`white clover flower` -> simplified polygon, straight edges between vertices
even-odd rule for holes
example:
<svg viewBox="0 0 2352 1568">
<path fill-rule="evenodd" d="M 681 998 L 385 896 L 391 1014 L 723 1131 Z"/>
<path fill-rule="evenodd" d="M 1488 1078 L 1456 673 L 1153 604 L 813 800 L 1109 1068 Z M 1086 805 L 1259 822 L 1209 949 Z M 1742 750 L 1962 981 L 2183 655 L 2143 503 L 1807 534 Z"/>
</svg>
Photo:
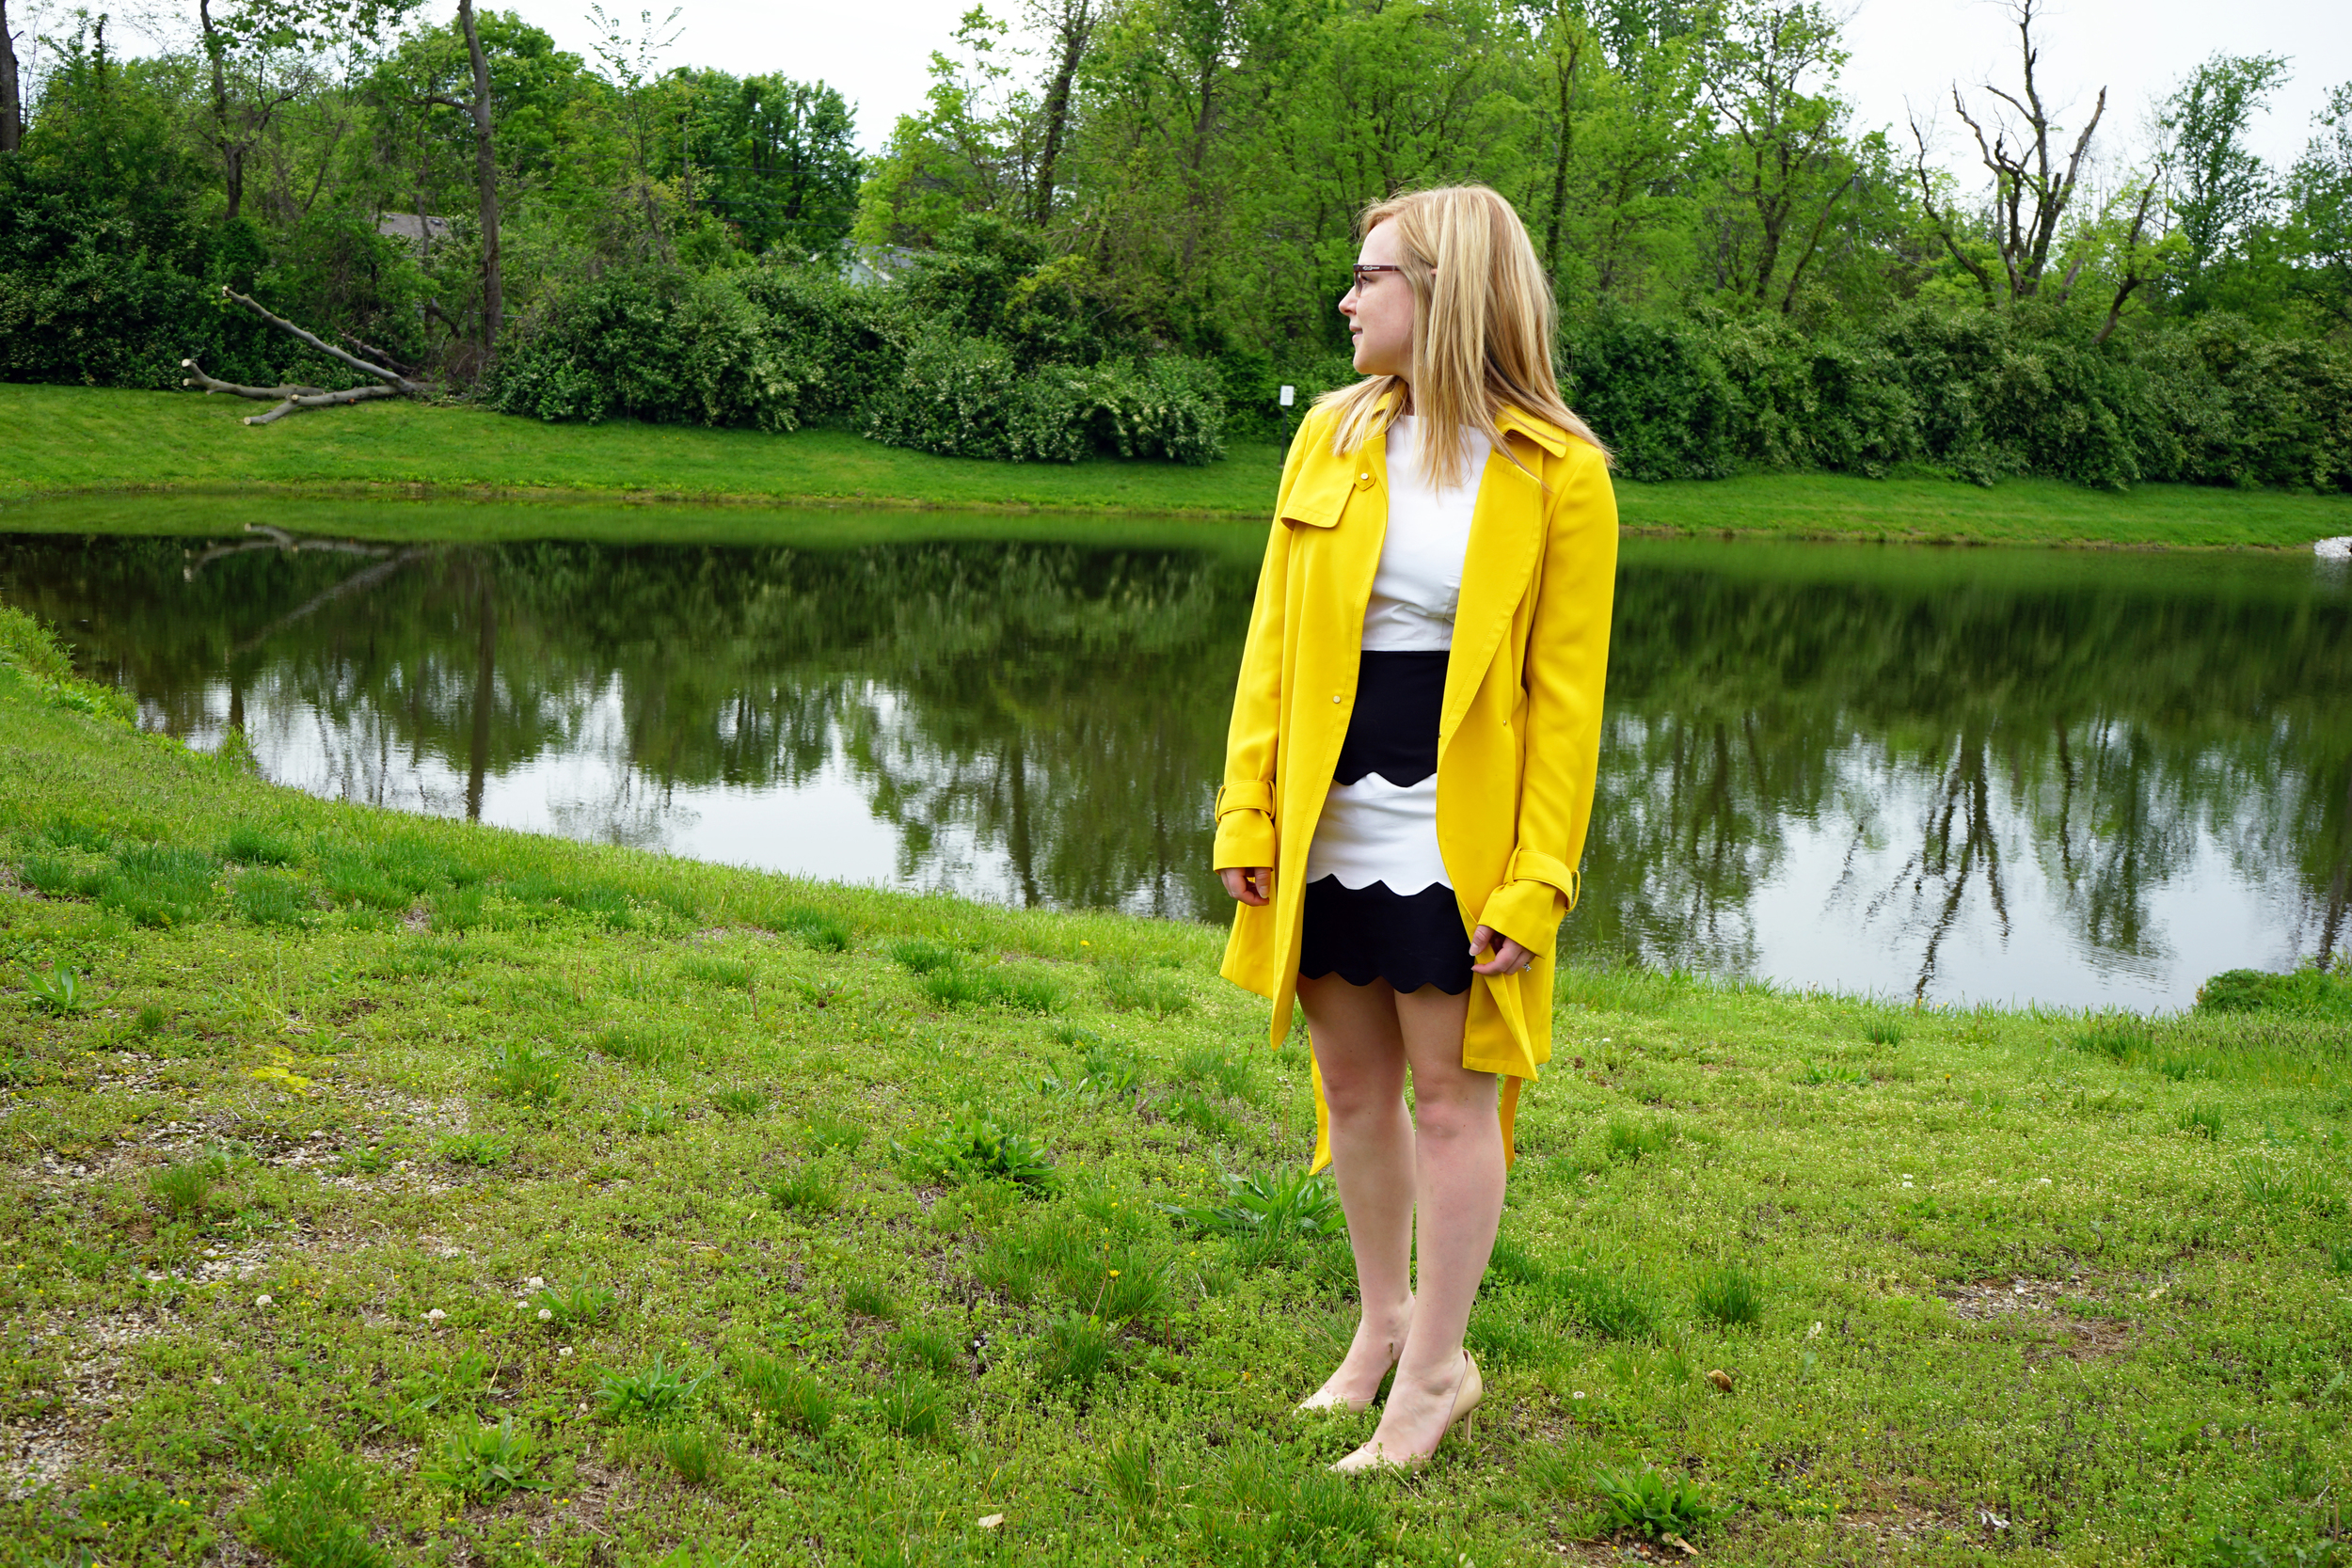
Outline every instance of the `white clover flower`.
<svg viewBox="0 0 2352 1568">
<path fill-rule="evenodd" d="M 258 1307 L 267 1307 L 273 1304 L 273 1297 L 267 1293 L 261 1293 L 254 1298 L 254 1305 Z"/>
<path fill-rule="evenodd" d="M 425 1315 L 425 1319 L 428 1323 L 437 1323 L 444 1320 L 447 1315 L 443 1309 L 434 1308 Z"/>
<path fill-rule="evenodd" d="M 558 1354 L 559 1357 L 567 1358 L 573 1355 L 573 1350 L 568 1345 L 559 1348 Z"/>
<path fill-rule="evenodd" d="M 552 1321 L 553 1314 L 550 1309 L 541 1307 L 536 1314 L 538 1321 L 544 1323 Z"/>
<path fill-rule="evenodd" d="M 546 1283 L 543 1277 L 534 1275 L 530 1277 L 526 1282 L 528 1288 L 533 1290 L 545 1289 Z"/>
</svg>

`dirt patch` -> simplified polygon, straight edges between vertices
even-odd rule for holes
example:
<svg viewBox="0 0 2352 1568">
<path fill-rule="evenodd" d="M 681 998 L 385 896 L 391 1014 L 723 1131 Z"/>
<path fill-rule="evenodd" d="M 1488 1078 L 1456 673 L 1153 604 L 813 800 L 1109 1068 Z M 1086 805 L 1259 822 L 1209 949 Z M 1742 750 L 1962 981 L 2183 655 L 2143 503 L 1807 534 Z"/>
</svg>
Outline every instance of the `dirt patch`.
<svg viewBox="0 0 2352 1568">
<path fill-rule="evenodd" d="M 2054 1341 L 2049 1348 L 2079 1361 L 2121 1354 L 2131 1340 L 2132 1327 L 2122 1320 L 2084 1313 L 2081 1308 L 2094 1304 L 2099 1298 L 2078 1280 L 2058 1281 L 2016 1276 L 2009 1279 L 1952 1285 L 1939 1291 L 1958 1319 L 1978 1323 L 2011 1326 L 2048 1334 Z"/>
</svg>

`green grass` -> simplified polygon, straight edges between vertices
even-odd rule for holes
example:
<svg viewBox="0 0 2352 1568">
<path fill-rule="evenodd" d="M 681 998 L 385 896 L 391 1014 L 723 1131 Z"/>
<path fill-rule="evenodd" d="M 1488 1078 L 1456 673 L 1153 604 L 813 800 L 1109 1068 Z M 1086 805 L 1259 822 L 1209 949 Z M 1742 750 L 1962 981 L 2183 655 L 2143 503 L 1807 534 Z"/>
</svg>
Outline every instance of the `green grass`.
<svg viewBox="0 0 2352 1568">
<path fill-rule="evenodd" d="M 1263 1053 L 1261 1005 L 1216 981 L 1216 930 L 835 887 L 310 800 L 121 726 L 0 615 L 0 1563 L 192 1561 L 266 1551 L 280 1561 L 974 1561 L 1509 1565 L 1605 1560 L 1655 1532 L 1727 1563 L 2320 1561 L 2352 1468 L 2352 1022 L 2280 1005 L 2132 1021 L 2000 1008 L 1890 1011 L 1876 1002 L 1607 969 L 1563 972 L 1559 1068 L 1526 1096 L 1498 1259 L 1470 1328 L 1489 1389 L 1475 1430 L 1409 1482 L 1345 1482 L 1324 1472 L 1373 1418 L 1295 1419 L 1288 1407 L 1327 1374 L 1350 1326 L 1349 1267 L 1326 1180 L 1300 1180 L 1311 1118 L 1303 1053 Z M 1046 976 L 1062 1012 L 934 1002 L 922 969 Z M 258 860 L 254 823 L 308 918 L 260 924 L 231 897 Z M 103 892 L 127 866 L 173 883 L 186 917 L 151 925 Z M 1114 1006 L 1100 978 L 1110 964 L 1183 981 L 1183 1010 Z M 481 921 L 456 935 L 411 916 L 453 889 L 479 892 Z M 26 985 L 61 966 L 82 975 L 90 1004 L 59 1012 Z M 328 886 L 358 867 L 414 898 L 405 911 Z M 851 940 L 813 941 L 777 910 L 816 911 Z M 23 867 L 45 855 L 68 874 L 37 887 Z"/>
<path fill-rule="evenodd" d="M 154 532 L 236 531 L 254 515 L 247 501 L 159 507 L 137 492 L 292 491 L 270 506 L 268 521 L 292 529 L 384 538 L 496 540 L 548 537 L 739 544 L 834 531 L 863 540 L 878 527 L 930 535 L 1004 528 L 1004 510 L 1122 514 L 1150 534 L 1152 516 L 1264 518 L 1272 506 L 1281 454 L 1278 448 L 1237 443 L 1225 462 L 1201 467 L 1104 459 L 1074 466 L 990 463 L 900 451 L 832 429 L 776 435 L 644 424 L 551 425 L 471 409 L 389 403 L 310 415 L 255 430 L 239 424 L 246 404 L 199 394 L 0 385 L 0 523 L 14 531 Z M 1621 520 L 1629 531 L 1664 535 L 2196 547 L 2306 547 L 2317 538 L 2352 533 L 2352 497 L 2147 484 L 2120 497 L 2054 481 L 2014 480 L 1989 489 L 1932 478 L 1875 481 L 1832 474 L 1756 474 L 1721 481 L 1618 485 Z M 884 526 L 872 520 L 874 507 L 941 508 L 963 514 Z M 646 500 L 755 502 L 761 505 L 645 507 Z M 477 499 L 464 509 L 421 501 L 428 497 Z"/>
</svg>

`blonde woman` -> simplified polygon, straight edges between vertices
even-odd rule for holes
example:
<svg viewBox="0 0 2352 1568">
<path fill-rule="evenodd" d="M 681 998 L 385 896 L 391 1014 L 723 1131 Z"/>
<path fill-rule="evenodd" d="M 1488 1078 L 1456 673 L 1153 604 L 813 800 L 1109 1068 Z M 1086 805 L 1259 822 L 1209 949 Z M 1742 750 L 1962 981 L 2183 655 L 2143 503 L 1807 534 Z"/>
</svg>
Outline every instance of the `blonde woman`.
<svg viewBox="0 0 2352 1568">
<path fill-rule="evenodd" d="M 1216 865 L 1238 907 L 1222 973 L 1271 1000 L 1274 1043 L 1287 1035 L 1295 994 L 1309 1022 L 1318 1114 L 1316 1168 L 1331 1164 L 1354 1249 L 1362 1315 L 1342 1363 L 1301 1408 L 1367 1410 L 1394 1372 L 1375 1433 L 1337 1469 L 1419 1465 L 1484 1389 L 1463 1334 L 1498 1229 L 1518 1089 L 1549 1056 L 1553 938 L 1575 899 L 1594 784 L 1616 548 L 1616 515 L 1604 449 L 1560 397 L 1550 358 L 1555 307 L 1518 215 L 1495 191 L 1470 185 L 1402 195 L 1365 211 L 1353 286 L 1342 301 L 1362 381 L 1321 400 L 1302 421 L 1286 464 L 1242 664 L 1216 813 Z"/>
</svg>

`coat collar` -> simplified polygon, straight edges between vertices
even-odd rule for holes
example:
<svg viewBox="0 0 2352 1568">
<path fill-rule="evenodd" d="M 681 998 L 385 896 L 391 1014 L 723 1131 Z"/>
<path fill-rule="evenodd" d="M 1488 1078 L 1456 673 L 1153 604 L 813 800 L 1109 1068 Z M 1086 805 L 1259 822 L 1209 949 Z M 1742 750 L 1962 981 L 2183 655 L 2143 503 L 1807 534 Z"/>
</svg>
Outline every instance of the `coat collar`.
<svg viewBox="0 0 2352 1568">
<path fill-rule="evenodd" d="M 1496 421 L 1499 430 L 1521 434 L 1554 459 L 1565 455 L 1570 436 L 1565 431 L 1549 421 L 1506 403 L 1497 413 Z M 1402 401 L 1402 387 L 1392 386 L 1378 401 L 1376 407 L 1384 415 L 1391 414 Z"/>
</svg>

